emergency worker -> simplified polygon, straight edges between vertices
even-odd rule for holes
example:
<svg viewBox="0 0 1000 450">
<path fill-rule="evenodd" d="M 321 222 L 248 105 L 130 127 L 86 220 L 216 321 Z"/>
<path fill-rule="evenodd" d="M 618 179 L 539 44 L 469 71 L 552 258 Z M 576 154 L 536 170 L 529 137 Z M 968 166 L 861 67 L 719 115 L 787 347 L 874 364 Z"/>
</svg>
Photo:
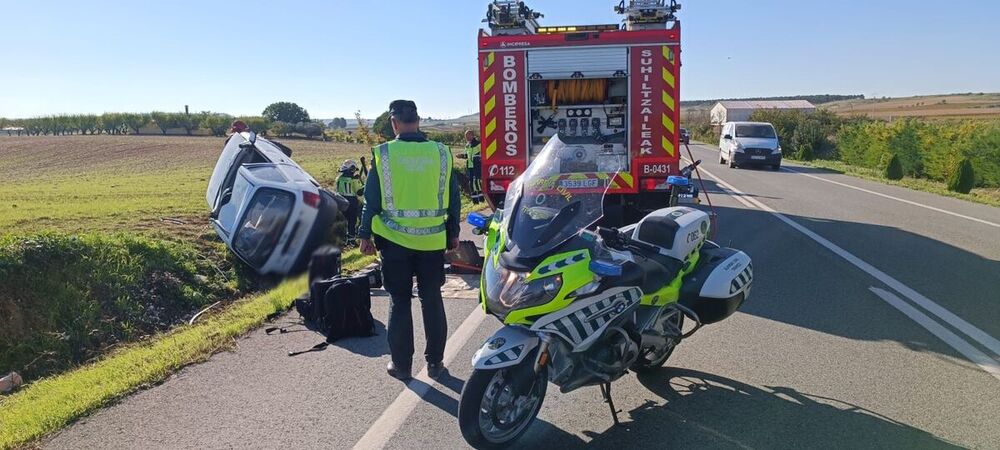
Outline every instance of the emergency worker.
<svg viewBox="0 0 1000 450">
<path fill-rule="evenodd" d="M 358 219 L 361 209 L 361 203 L 358 198 L 363 192 L 363 184 L 360 178 L 357 164 L 352 160 L 346 160 L 340 168 L 340 174 L 336 181 L 336 192 L 347 200 L 349 205 L 347 210 L 344 214 L 347 222 L 347 236 L 348 240 L 355 239 L 357 232 L 357 225 Z"/>
<path fill-rule="evenodd" d="M 391 301 L 387 332 L 391 356 L 387 371 L 390 376 L 402 380 L 411 379 L 414 348 L 411 303 L 414 276 L 417 282 L 427 345 L 424 353 L 428 375 L 435 379 L 444 372 L 443 357 L 447 334 L 447 325 L 441 290 L 445 280 L 445 249 L 455 249 L 458 245 L 461 198 L 457 180 L 452 177 L 453 157 L 449 147 L 427 139 L 419 130 L 419 118 L 414 101 L 397 100 L 390 103 L 390 120 L 397 139 L 374 148 L 372 163 L 365 189 L 365 202 L 359 234 L 361 251 L 369 256 L 378 251 L 381 257 L 384 288 L 390 295 Z"/>
</svg>

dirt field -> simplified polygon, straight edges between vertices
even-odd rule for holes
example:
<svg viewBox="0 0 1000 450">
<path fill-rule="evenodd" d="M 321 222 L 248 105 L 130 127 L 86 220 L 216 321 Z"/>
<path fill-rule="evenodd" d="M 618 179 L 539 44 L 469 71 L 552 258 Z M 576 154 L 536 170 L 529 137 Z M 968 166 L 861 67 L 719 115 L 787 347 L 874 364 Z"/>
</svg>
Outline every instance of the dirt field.
<svg viewBox="0 0 1000 450">
<path fill-rule="evenodd" d="M 974 94 L 908 97 L 902 98 L 859 100 L 851 100 L 831 103 L 820 106 L 841 115 L 862 115 L 882 119 L 887 119 L 913 117 L 939 119 L 966 118 L 1000 118 L 1000 93 Z"/>
<path fill-rule="evenodd" d="M 14 137 L 0 136 L 0 219 L 0 229 L 7 231 L 35 231 L 48 228 L 76 231 L 85 230 L 138 229 L 161 228 L 164 218 L 180 218 L 185 222 L 203 223 L 207 208 L 204 198 L 208 180 L 224 142 L 223 138 L 174 136 L 99 136 Z M 293 158 L 323 184 L 332 185 L 339 165 L 346 158 L 356 158 L 368 152 L 365 146 L 302 140 L 286 140 L 286 144 L 293 149 Z"/>
</svg>

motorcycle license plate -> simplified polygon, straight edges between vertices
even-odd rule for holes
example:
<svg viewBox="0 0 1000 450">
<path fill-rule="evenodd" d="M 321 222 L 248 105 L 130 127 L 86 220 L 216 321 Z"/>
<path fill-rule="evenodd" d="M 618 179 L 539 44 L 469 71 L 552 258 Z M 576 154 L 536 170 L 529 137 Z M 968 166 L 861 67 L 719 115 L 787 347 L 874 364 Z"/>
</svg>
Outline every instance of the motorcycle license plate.
<svg viewBox="0 0 1000 450">
<path fill-rule="evenodd" d="M 560 187 L 568 189 L 595 188 L 599 187 L 599 179 L 581 179 L 579 180 L 561 180 L 559 183 Z"/>
<path fill-rule="evenodd" d="M 758 155 L 751 156 L 751 159 L 754 160 L 762 160 L 766 159 L 765 156 L 759 155 Z"/>
</svg>

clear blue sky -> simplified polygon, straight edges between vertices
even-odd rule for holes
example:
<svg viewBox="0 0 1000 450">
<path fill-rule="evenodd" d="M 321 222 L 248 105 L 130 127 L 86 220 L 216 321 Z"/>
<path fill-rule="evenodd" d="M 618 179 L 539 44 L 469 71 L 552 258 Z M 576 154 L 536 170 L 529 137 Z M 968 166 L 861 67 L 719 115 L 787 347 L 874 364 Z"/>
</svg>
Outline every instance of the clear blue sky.
<svg viewBox="0 0 1000 450">
<path fill-rule="evenodd" d="M 416 99 L 424 116 L 448 118 L 477 110 L 475 37 L 485 10 L 486 0 L 375 1 L 305 0 L 294 2 L 234 1 L 0 1 L 0 117 L 24 117 L 49 114 L 118 111 L 181 110 L 186 103 L 194 109 L 258 115 L 269 102 L 284 100 L 300 103 L 316 118 L 348 117 L 357 109 L 370 118 L 384 110 L 392 98 Z M 1000 0 L 913 1 L 683 0 L 683 51 L 682 98 L 698 99 L 828 93 L 891 96 L 961 92 L 1000 91 L 1000 38 L 996 31 Z M 615 23 L 620 19 L 611 10 L 617 0 L 528 0 L 529 5 L 546 14 L 543 24 Z"/>
</svg>

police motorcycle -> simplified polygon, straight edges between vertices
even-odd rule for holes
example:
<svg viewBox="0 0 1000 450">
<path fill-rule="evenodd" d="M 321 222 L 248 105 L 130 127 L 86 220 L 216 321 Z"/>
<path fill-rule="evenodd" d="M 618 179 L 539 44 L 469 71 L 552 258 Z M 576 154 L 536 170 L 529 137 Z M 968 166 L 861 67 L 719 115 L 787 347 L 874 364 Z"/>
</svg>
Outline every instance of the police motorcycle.
<svg viewBox="0 0 1000 450">
<path fill-rule="evenodd" d="M 753 277 L 751 258 L 739 250 L 721 247 L 707 239 L 711 225 L 707 213 L 690 207 L 669 207 L 650 213 L 637 223 L 618 229 L 594 226 L 603 216 L 604 198 L 616 174 L 572 173 L 572 164 L 560 164 L 581 152 L 555 136 L 508 190 L 503 209 L 488 217 L 473 213 L 468 220 L 478 234 L 485 234 L 485 259 L 479 298 L 485 311 L 505 324 L 473 356 L 474 371 L 460 393 L 459 424 L 466 442 L 477 448 L 502 448 L 520 438 L 537 416 L 550 381 L 564 393 L 586 386 L 599 386 L 616 425 L 619 419 L 611 397 L 611 383 L 631 370 L 642 372 L 662 367 L 679 343 L 704 325 L 718 322 L 732 315 L 748 297 Z"/>
</svg>

